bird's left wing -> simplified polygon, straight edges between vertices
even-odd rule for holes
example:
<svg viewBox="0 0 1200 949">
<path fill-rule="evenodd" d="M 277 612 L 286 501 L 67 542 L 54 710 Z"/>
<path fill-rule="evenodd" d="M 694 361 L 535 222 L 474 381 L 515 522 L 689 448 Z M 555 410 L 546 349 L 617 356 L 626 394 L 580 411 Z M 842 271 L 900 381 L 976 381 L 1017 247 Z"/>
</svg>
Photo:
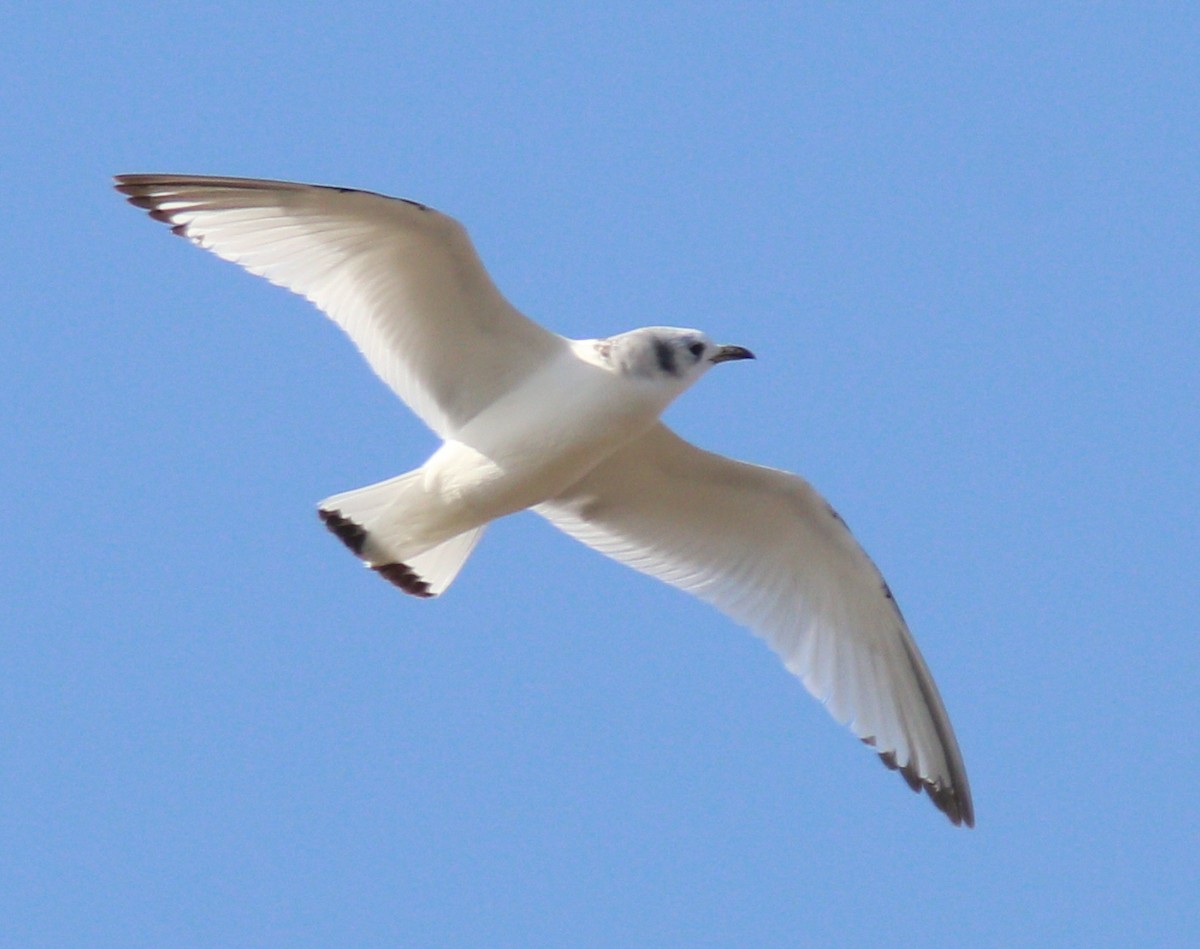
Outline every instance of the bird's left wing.
<svg viewBox="0 0 1200 949">
<path fill-rule="evenodd" d="M 705 599 L 763 637 L 830 712 L 876 750 L 890 767 L 899 768 L 913 789 L 923 788 L 955 824 L 974 825 L 973 803 L 957 742 L 934 682 L 881 575 L 831 507 L 804 480 L 782 471 L 742 463 L 698 449 L 659 424 L 599 465 L 569 491 L 535 509 L 564 531 L 615 559 Z"/>
<path fill-rule="evenodd" d="M 447 437 L 565 347 L 565 340 L 527 319 L 506 301 L 489 278 L 464 228 L 456 220 L 418 203 L 364 191 L 267 180 L 177 175 L 134 174 L 116 176 L 116 188 L 176 233 L 256 274 L 306 297 L 324 311 L 349 335 L 378 375 L 438 434 Z"/>
</svg>

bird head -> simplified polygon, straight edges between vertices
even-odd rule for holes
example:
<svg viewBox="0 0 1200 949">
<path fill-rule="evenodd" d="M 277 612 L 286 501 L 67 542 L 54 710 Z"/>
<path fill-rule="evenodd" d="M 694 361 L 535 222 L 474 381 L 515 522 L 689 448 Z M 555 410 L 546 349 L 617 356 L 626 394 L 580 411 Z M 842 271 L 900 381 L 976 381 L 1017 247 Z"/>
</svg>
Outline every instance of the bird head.
<svg viewBox="0 0 1200 949">
<path fill-rule="evenodd" d="M 669 327 L 646 327 L 608 338 L 598 343 L 613 369 L 632 378 L 668 386 L 679 391 L 688 387 L 715 364 L 728 361 L 755 358 L 753 353 L 741 346 L 716 344 L 700 330 Z"/>
</svg>

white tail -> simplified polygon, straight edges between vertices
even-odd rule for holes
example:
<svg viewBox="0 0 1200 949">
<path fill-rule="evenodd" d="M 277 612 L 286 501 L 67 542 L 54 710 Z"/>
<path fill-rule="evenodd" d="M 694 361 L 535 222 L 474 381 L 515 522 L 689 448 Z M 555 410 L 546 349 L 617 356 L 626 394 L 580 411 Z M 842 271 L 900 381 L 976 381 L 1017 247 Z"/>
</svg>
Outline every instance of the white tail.
<svg viewBox="0 0 1200 949">
<path fill-rule="evenodd" d="M 420 469 L 391 479 L 330 497 L 319 504 L 319 515 L 328 528 L 354 553 L 379 574 L 407 593 L 424 598 L 441 594 L 456 577 L 483 532 L 483 525 L 431 544 L 422 540 L 423 513 L 436 507 L 436 500 L 424 505 L 424 487 Z"/>
</svg>

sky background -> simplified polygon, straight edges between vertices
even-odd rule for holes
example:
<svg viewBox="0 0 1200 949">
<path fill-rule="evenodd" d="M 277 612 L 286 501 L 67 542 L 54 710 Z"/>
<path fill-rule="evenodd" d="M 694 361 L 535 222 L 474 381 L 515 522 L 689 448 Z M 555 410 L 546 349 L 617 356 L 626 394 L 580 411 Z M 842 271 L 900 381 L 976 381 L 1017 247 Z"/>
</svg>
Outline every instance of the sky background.
<svg viewBox="0 0 1200 949">
<path fill-rule="evenodd" d="M 0 478 L 6 511 L 0 546 L 0 946 L 1192 946 L 1200 944 L 1198 441 L 1200 135 L 1200 12 L 1194 4 L 512 4 L 88 3 L 8 4 L 0 17 L 0 171 L 3 175 Z M 416 467 L 436 443 L 310 305 L 182 242 L 121 202 L 108 176 L 144 170 L 263 176 L 363 187 L 420 199 L 462 219 L 503 292 L 527 314 L 568 337 L 596 337 L 647 324 L 696 326 L 760 355 L 712 374 L 669 409 L 669 423 L 705 448 L 803 473 L 837 506 L 888 578 L 940 687 L 966 757 L 979 826 L 957 830 L 823 712 L 760 642 L 708 607 L 583 548 L 528 513 L 494 525 L 447 596 L 429 603 L 404 596 L 366 571 L 316 521 L 317 500 Z"/>
</svg>

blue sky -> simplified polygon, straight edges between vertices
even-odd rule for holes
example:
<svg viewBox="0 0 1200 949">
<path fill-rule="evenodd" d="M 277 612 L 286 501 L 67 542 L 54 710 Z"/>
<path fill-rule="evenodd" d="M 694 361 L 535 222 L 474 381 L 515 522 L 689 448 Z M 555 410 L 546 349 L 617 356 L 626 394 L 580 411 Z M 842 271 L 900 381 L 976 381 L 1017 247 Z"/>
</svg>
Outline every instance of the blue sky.
<svg viewBox="0 0 1200 949">
<path fill-rule="evenodd" d="M 0 581 L 6 617 L 0 638 L 0 944 L 7 946 L 1006 946 L 1195 945 L 1199 936 L 1197 426 L 1200 15 L 1192 4 L 1009 4 L 639 5 L 264 4 L 13 4 L 0 21 L 0 168 L 7 183 L 0 247 L 5 293 L 1 486 L 8 505 Z M 943 692 L 971 775 L 979 826 L 957 830 L 826 716 L 760 642 L 707 607 L 578 546 L 529 514 L 496 524 L 445 598 L 421 603 L 370 576 L 318 524 L 316 500 L 417 466 L 435 442 L 311 306 L 173 238 L 119 201 L 108 176 L 136 170 L 234 174 L 340 183 L 414 197 L 460 217 L 508 298 L 558 333 L 588 338 L 651 323 L 698 326 L 761 357 L 712 374 L 668 411 L 679 432 L 713 450 L 803 473 L 836 505 L 888 577 Z"/>
</svg>

